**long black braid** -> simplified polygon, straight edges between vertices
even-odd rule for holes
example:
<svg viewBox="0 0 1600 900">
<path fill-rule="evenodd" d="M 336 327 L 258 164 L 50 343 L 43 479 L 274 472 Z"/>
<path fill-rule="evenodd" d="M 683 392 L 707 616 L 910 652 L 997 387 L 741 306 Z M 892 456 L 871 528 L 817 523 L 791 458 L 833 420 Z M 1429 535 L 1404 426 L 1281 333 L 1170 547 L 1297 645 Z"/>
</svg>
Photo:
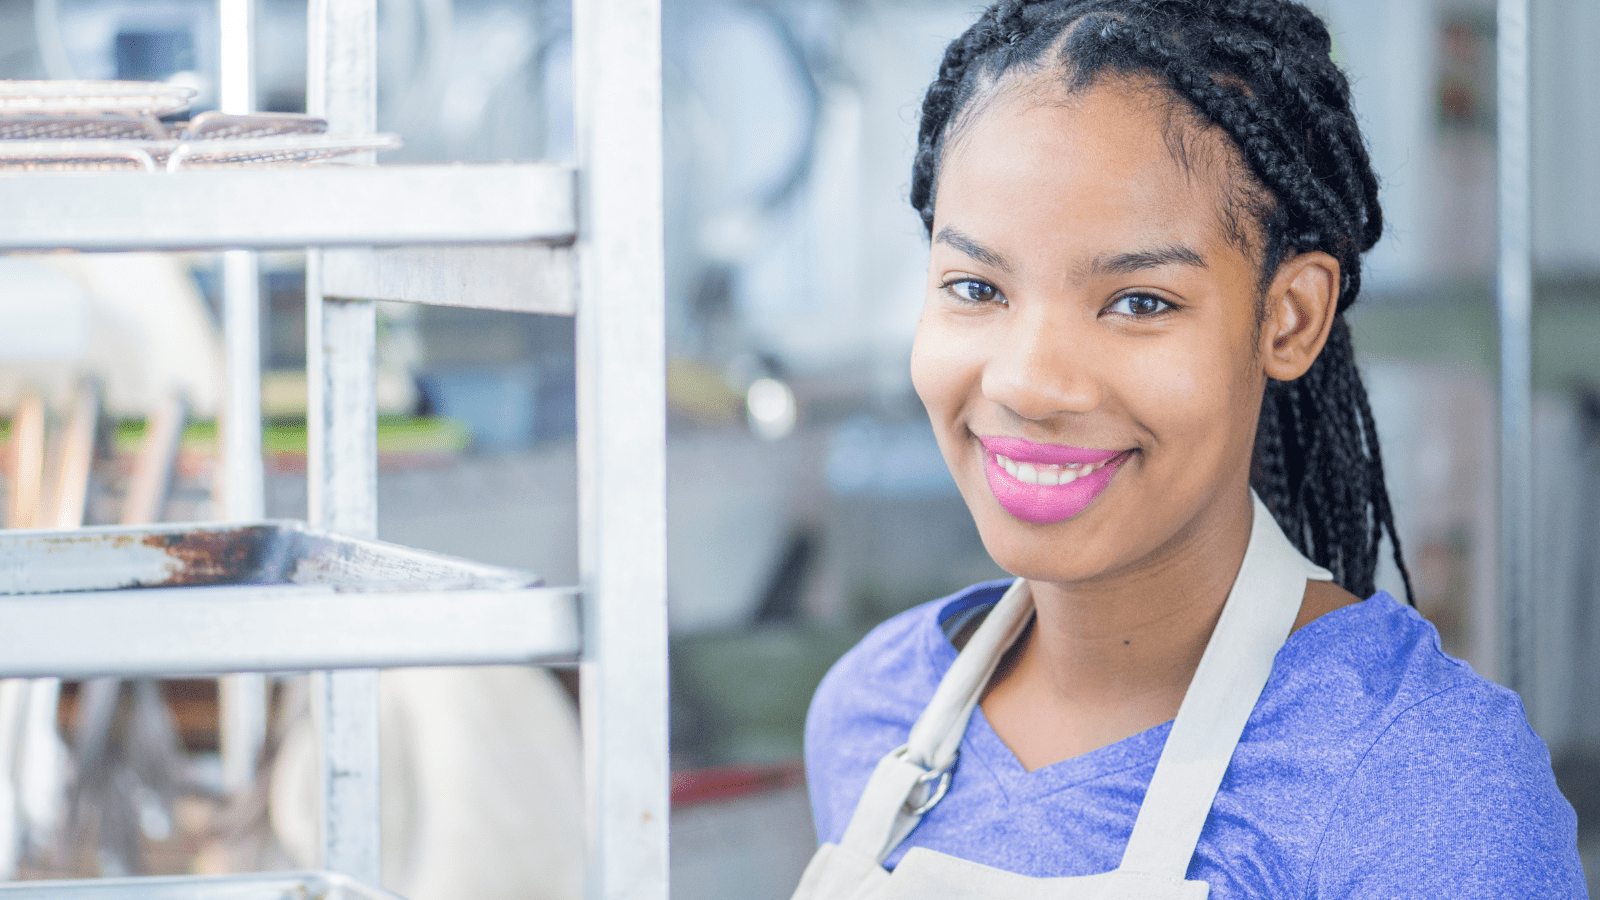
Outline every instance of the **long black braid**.
<svg viewBox="0 0 1600 900">
<path fill-rule="evenodd" d="M 1228 136 L 1244 161 L 1224 211 L 1233 238 L 1259 248 L 1264 289 L 1288 254 L 1322 250 L 1339 260 L 1342 280 L 1336 318 L 1325 348 L 1306 374 L 1291 382 L 1270 381 L 1262 404 L 1251 476 L 1252 485 L 1293 542 L 1354 595 L 1371 595 L 1381 542 L 1386 532 L 1409 599 L 1414 600 L 1387 491 L 1375 424 L 1356 364 L 1344 312 L 1360 293 L 1362 256 L 1383 234 L 1378 183 L 1352 109 L 1347 79 L 1330 58 L 1331 39 L 1321 19 L 1291 0 L 1000 0 L 950 46 L 925 97 L 910 198 L 930 233 L 942 147 L 974 100 L 1006 74 L 1057 71 L 1069 90 L 1083 89 L 1105 72 L 1153 77 L 1184 102 L 1200 124 L 1215 126 Z M 1254 226 L 1247 239 L 1240 217 Z"/>
</svg>

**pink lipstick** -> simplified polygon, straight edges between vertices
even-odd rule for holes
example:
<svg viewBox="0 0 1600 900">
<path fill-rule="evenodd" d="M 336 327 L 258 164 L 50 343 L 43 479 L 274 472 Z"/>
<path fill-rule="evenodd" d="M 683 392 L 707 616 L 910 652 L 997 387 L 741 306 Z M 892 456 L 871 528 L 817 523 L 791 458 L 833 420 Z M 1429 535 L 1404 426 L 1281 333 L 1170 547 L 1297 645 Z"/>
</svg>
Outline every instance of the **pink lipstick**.
<svg viewBox="0 0 1600 900">
<path fill-rule="evenodd" d="M 998 502 L 1011 516 L 1035 524 L 1050 524 L 1066 520 L 1080 513 L 1104 490 L 1127 457 L 1127 451 L 1091 449 L 1035 443 L 1017 438 L 984 437 L 979 440 L 985 450 L 987 480 Z"/>
</svg>

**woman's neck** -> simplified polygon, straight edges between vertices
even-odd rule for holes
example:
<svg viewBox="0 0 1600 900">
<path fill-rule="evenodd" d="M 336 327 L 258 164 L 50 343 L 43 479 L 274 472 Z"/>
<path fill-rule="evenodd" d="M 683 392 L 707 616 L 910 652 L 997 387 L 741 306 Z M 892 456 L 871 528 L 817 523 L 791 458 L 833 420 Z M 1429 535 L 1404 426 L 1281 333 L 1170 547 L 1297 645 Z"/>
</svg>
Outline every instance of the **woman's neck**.
<svg viewBox="0 0 1600 900">
<path fill-rule="evenodd" d="M 981 704 L 992 726 L 1029 770 L 1094 750 L 1157 725 L 1174 717 L 1218 620 L 1248 545 L 1253 508 L 1247 492 L 1240 503 L 1218 504 L 1159 555 L 1134 571 L 1086 584 L 1031 583 L 1036 614 L 1032 628 L 1002 664 Z"/>
</svg>

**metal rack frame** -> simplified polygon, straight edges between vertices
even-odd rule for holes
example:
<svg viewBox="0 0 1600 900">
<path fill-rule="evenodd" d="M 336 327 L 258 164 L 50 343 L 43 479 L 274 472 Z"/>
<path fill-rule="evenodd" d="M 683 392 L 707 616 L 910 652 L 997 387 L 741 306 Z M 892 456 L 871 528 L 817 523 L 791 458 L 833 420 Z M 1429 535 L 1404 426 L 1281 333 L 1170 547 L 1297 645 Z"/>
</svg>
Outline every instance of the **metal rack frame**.
<svg viewBox="0 0 1600 900">
<path fill-rule="evenodd" d="M 36 594 L 0 599 L 0 675 L 294 671 L 319 666 L 312 700 L 322 730 L 323 861 L 327 884 L 377 884 L 379 878 L 377 672 L 378 665 L 577 661 L 581 667 L 588 826 L 587 895 L 598 900 L 657 900 L 666 896 L 668 802 L 660 0 L 575 0 L 573 20 L 578 165 L 537 164 L 233 169 L 154 174 L 113 172 L 0 173 L 0 250 L 225 250 L 231 416 L 225 439 L 229 519 L 260 516 L 259 396 L 256 392 L 254 262 L 246 250 L 308 246 L 308 525 L 362 543 L 376 536 L 375 298 L 575 315 L 577 336 L 580 584 L 570 588 L 421 584 L 396 592 L 311 585 L 233 585 Z M 376 0 L 310 0 L 308 108 L 341 134 L 362 135 L 376 131 Z M 101 885 L 122 897 L 282 896 L 282 885 L 268 877 L 136 879 Z M 248 0 L 223 0 L 229 111 L 247 111 L 252 20 Z M 92 881 L 2 886 L 0 896 L 104 894 Z M 0 548 L 0 573 L 28 571 L 37 531 Z M 248 695 L 235 711 L 251 729 Z"/>
</svg>

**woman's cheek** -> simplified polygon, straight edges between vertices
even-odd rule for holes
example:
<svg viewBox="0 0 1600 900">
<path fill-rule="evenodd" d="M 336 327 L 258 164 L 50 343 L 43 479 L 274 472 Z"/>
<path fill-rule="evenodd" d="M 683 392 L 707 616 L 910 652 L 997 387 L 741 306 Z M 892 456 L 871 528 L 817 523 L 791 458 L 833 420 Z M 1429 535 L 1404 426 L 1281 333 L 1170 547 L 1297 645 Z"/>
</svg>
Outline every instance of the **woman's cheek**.
<svg viewBox="0 0 1600 900">
<path fill-rule="evenodd" d="M 914 387 L 934 421 L 936 428 L 945 424 L 942 417 L 951 413 L 962 401 L 961 385 L 973 363 L 963 351 L 962 343 L 949 327 L 940 321 L 937 312 L 927 311 L 919 322 L 911 352 L 911 374 Z"/>
<path fill-rule="evenodd" d="M 1191 447 L 1207 433 L 1215 431 L 1219 424 L 1230 421 L 1225 408 L 1234 392 L 1229 378 L 1216 376 L 1232 370 L 1232 361 L 1217 358 L 1213 349 L 1205 347 L 1175 346 L 1169 343 L 1164 346 L 1152 346 L 1147 353 L 1127 355 L 1122 380 L 1127 389 L 1127 405 L 1136 417 L 1146 422 L 1159 442 L 1178 447 Z"/>
</svg>

